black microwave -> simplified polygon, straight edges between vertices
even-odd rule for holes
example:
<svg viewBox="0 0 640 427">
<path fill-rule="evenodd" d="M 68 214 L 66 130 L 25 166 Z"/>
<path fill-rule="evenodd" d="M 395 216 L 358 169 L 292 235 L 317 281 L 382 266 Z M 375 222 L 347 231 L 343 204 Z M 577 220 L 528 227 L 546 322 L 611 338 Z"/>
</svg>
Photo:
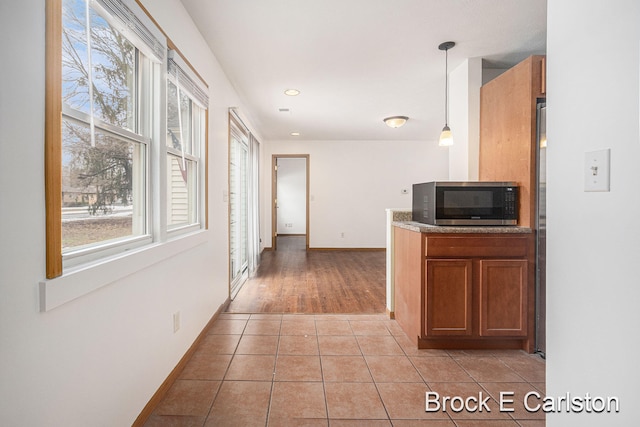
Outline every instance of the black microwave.
<svg viewBox="0 0 640 427">
<path fill-rule="evenodd" d="M 421 223 L 435 225 L 517 225 L 518 219 L 518 186 L 513 182 L 449 182 L 444 181 L 413 184 L 412 220 Z"/>
</svg>

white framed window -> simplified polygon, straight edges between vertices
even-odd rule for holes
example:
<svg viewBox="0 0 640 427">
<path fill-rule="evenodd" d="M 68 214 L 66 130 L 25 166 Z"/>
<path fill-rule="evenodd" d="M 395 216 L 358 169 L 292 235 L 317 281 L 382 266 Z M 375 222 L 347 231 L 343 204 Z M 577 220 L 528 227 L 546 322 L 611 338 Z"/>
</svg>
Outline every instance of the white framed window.
<svg viewBox="0 0 640 427">
<path fill-rule="evenodd" d="M 169 51 L 168 58 L 167 98 L 166 175 L 166 196 L 167 204 L 166 221 L 168 233 L 173 234 L 200 226 L 203 215 L 202 204 L 204 197 L 202 190 L 204 172 L 202 159 L 206 142 L 206 110 L 208 103 L 205 86 L 176 51 Z"/>
<path fill-rule="evenodd" d="M 72 266 L 80 264 L 150 242 L 150 198 L 149 165 L 152 140 L 153 110 L 159 99 L 159 85 L 153 79 L 164 58 L 163 51 L 159 49 L 163 44 L 126 3 L 118 0 L 62 0 L 62 176 L 61 231 L 63 266 Z"/>
<path fill-rule="evenodd" d="M 47 221 L 47 279 L 63 278 L 63 272 L 78 273 L 88 267 L 97 268 L 103 260 L 115 260 L 114 255 L 135 253 L 131 249 L 145 250 L 167 242 L 175 236 L 206 228 L 206 145 L 208 93 L 207 85 L 176 50 L 167 56 L 167 45 L 172 44 L 135 0 L 49 0 L 47 4 L 47 65 L 45 143 L 45 174 Z"/>
</svg>

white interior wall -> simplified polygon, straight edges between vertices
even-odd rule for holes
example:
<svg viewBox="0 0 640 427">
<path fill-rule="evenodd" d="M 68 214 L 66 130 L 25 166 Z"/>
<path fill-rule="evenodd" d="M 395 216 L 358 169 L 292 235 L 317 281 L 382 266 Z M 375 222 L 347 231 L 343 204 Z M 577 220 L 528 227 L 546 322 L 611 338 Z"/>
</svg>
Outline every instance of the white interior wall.
<svg viewBox="0 0 640 427">
<path fill-rule="evenodd" d="M 448 149 L 438 146 L 437 141 L 303 141 L 268 141 L 262 144 L 263 164 L 270 164 L 272 154 L 309 154 L 310 191 L 309 228 L 311 248 L 384 248 L 386 244 L 386 208 L 411 208 L 411 192 L 413 183 L 447 179 L 448 173 Z M 262 211 L 261 236 L 266 245 L 271 245 L 271 215 L 270 208 Z M 271 193 L 270 188 L 271 173 L 269 168 L 262 167 L 263 206 L 270 206 Z M 403 189 L 407 190 L 408 194 L 402 194 Z"/>
<path fill-rule="evenodd" d="M 482 83 L 483 85 L 494 79 L 509 69 L 510 68 L 483 68 L 482 73 Z"/>
<path fill-rule="evenodd" d="M 637 214 L 640 210 L 638 185 L 640 181 L 639 96 L 640 3 L 635 0 L 564 0 L 548 2 L 547 111 L 548 244 L 547 257 L 547 368 L 546 391 L 548 396 L 586 396 L 619 397 L 621 413 L 552 413 L 547 415 L 547 427 L 581 426 L 629 426 L 638 424 L 637 404 L 640 400 L 638 357 L 640 342 L 637 329 L 640 324 L 638 264 L 640 257 L 640 232 L 637 226 Z M 611 148 L 611 192 L 583 192 L 585 152 Z"/>
<path fill-rule="evenodd" d="M 449 88 L 450 102 L 450 126 L 452 130 L 455 145 L 449 147 L 449 179 L 455 181 L 479 180 L 479 140 L 480 112 L 480 89 L 482 82 L 482 58 L 469 58 L 449 73 L 450 84 Z"/>
<path fill-rule="evenodd" d="M 0 105 L 0 181 L 1 185 L 0 260 L 0 424 L 42 426 L 130 425 L 215 312 L 228 297 L 227 206 L 222 194 L 227 188 L 227 107 L 239 104 L 238 98 L 214 57 L 178 0 L 144 0 L 143 4 L 210 86 L 209 133 L 209 227 L 205 243 L 141 270 L 48 312 L 39 312 L 38 283 L 45 278 L 45 248 L 44 164 L 45 0 L 0 3 L 0 17 L 4 56 L 13 65 L 2 70 Z M 172 327 L 172 313 L 181 311 L 181 329 L 174 335 Z"/>
<path fill-rule="evenodd" d="M 277 185 L 277 198 L 278 202 L 277 217 L 277 231 L 279 235 L 286 234 L 306 234 L 306 158 L 278 158 Z"/>
</svg>

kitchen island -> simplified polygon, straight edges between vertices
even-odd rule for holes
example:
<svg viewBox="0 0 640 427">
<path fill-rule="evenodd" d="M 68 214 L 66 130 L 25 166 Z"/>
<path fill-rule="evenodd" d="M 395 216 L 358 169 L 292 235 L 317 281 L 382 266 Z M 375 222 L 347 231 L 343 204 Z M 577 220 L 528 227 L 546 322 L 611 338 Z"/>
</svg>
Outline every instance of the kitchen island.
<svg viewBox="0 0 640 427">
<path fill-rule="evenodd" d="M 420 348 L 455 349 L 522 349 L 529 352 L 534 352 L 535 312 L 535 245 L 531 228 L 512 226 L 432 226 L 414 222 L 394 222 L 394 279 L 395 319 L 410 339 Z"/>
</svg>

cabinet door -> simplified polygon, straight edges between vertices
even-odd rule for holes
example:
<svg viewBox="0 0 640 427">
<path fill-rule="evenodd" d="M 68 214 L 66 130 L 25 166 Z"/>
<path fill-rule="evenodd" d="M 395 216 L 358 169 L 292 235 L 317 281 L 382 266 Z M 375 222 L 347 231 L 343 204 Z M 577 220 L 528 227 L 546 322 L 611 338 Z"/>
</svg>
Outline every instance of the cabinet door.
<svg viewBox="0 0 640 427">
<path fill-rule="evenodd" d="M 527 336 L 527 260 L 480 260 L 480 336 Z"/>
<path fill-rule="evenodd" d="M 425 307 L 425 336 L 456 335 L 472 335 L 472 260 L 426 260 Z"/>
</svg>

